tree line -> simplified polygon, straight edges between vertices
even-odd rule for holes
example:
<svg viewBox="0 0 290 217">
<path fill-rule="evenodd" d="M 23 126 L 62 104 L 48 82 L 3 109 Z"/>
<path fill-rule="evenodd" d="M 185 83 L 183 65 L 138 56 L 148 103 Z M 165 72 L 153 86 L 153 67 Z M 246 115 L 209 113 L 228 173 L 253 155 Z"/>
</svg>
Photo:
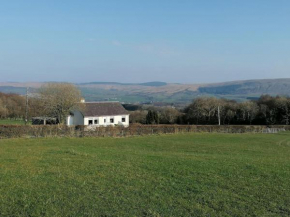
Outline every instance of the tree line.
<svg viewBox="0 0 290 217">
<path fill-rule="evenodd" d="M 217 124 L 220 116 L 220 120 L 223 125 L 229 124 L 254 125 L 275 125 L 280 124 L 285 125 L 289 125 L 290 117 L 290 97 L 277 96 L 275 97 L 267 95 L 263 95 L 257 100 L 253 101 L 237 102 L 232 100 L 211 98 L 199 98 L 195 100 L 188 106 L 185 109 L 184 121 L 193 124 Z"/>
<path fill-rule="evenodd" d="M 153 124 L 199 124 L 214 125 L 219 124 L 224 125 L 290 125 L 290 97 L 263 95 L 257 100 L 255 100 L 240 102 L 234 100 L 222 99 L 211 97 L 201 97 L 193 100 L 193 102 L 180 111 L 172 107 L 151 107 L 131 112 L 131 118 L 132 123 Z"/>
</svg>

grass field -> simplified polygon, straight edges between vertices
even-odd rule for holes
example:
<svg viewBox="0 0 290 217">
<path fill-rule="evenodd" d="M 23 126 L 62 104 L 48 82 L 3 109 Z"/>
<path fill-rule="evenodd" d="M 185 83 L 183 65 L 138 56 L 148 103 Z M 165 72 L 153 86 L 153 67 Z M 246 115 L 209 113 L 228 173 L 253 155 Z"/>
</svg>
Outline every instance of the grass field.
<svg viewBox="0 0 290 217">
<path fill-rule="evenodd" d="M 290 133 L 276 134 L 192 134 L 121 138 L 104 138 L 20 139 L 0 140 L 0 216 L 290 216 Z"/>
<path fill-rule="evenodd" d="M 26 123 L 22 120 L 7 119 L 0 119 L 0 125 L 23 125 Z M 30 123 L 31 122 L 27 123 L 30 124 Z"/>
</svg>

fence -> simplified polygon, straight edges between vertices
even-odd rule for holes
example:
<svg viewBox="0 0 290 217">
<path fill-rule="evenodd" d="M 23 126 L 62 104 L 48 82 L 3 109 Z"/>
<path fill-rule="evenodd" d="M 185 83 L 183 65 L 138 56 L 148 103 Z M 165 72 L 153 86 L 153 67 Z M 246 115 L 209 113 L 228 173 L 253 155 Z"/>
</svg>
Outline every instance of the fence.
<svg viewBox="0 0 290 217">
<path fill-rule="evenodd" d="M 63 125 L 30 126 L 10 125 L 0 125 L 0 139 L 7 138 L 21 138 L 50 137 L 119 137 L 136 136 L 160 134 L 168 134 L 185 133 L 196 132 L 219 133 L 274 133 L 285 130 L 290 131 L 290 126 L 256 126 L 254 125 L 250 126 L 222 125 L 224 126 L 208 125 L 132 125 L 126 128 L 122 127 L 101 127 L 91 128 L 84 126 L 80 126 L 70 127 Z"/>
</svg>

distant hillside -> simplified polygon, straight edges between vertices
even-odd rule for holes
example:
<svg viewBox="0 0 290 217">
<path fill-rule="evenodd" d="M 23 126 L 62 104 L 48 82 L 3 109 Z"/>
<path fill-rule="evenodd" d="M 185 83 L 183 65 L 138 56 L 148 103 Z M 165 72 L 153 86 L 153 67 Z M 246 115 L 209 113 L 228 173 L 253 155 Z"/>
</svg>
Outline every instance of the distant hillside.
<svg viewBox="0 0 290 217">
<path fill-rule="evenodd" d="M 240 81 L 230 82 L 218 84 L 214 84 L 208 85 L 204 87 L 199 87 L 198 90 L 200 93 L 215 94 L 228 95 L 255 94 L 259 95 L 264 94 L 276 95 L 277 94 L 290 94 L 290 79 L 271 79 L 267 80 L 258 80 Z"/>
<path fill-rule="evenodd" d="M 7 93 L 11 93 L 24 94 L 26 93 L 26 89 L 25 87 L 21 87 L 5 86 L 0 86 L 0 92 Z"/>
<path fill-rule="evenodd" d="M 138 83 L 127 83 L 111 82 L 96 82 L 82 83 L 76 84 L 79 85 L 123 85 L 121 86 L 128 85 L 133 85 L 150 86 L 157 86 L 155 87 L 167 85 L 167 83 L 165 82 L 154 81 L 154 82 Z"/>
<path fill-rule="evenodd" d="M 126 83 L 112 82 L 88 82 L 86 83 L 77 83 L 77 85 L 133 85 L 130 83 Z"/>
<path fill-rule="evenodd" d="M 153 82 L 141 83 L 139 85 L 156 87 L 168 85 L 167 84 L 166 82 L 161 82 L 155 81 L 157 82 Z"/>
<path fill-rule="evenodd" d="M 276 79 L 256 80 L 238 81 L 210 84 L 172 84 L 159 81 L 135 84 L 131 83 L 105 82 L 93 82 L 76 84 L 81 90 L 83 95 L 87 101 L 109 101 L 114 100 L 130 103 L 148 103 L 153 102 L 176 103 L 188 103 L 193 99 L 200 96 L 213 96 L 239 100 L 253 99 L 263 94 L 278 95 L 290 95 L 290 78 L 284 79 Z M 9 92 L 24 94 L 26 87 L 33 87 L 30 89 L 34 91 L 44 83 L 18 83 L 0 83 L 0 92 L 11 93 Z"/>
</svg>

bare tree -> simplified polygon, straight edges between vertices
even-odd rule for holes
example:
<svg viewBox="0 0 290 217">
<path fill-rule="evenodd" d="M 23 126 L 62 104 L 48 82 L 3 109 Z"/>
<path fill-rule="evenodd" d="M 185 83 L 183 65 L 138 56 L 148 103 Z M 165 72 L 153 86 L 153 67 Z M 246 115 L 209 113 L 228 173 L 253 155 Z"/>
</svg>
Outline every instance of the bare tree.
<svg viewBox="0 0 290 217">
<path fill-rule="evenodd" d="M 236 113 L 237 108 L 238 106 L 236 102 L 234 101 L 228 100 L 224 100 L 224 102 L 222 106 L 221 107 L 221 115 L 222 123 L 225 124 L 230 124 L 234 120 Z"/>
<path fill-rule="evenodd" d="M 221 110 L 222 109 L 221 104 L 221 100 L 211 97 L 205 97 L 203 98 L 198 98 L 193 101 L 193 103 L 188 106 L 184 111 L 188 113 L 187 118 L 189 122 L 192 122 L 197 124 L 201 123 L 211 124 L 219 122 L 217 116 L 218 108 L 219 105 Z"/>
<path fill-rule="evenodd" d="M 130 123 L 138 123 L 145 124 L 146 122 L 146 116 L 148 112 L 143 110 L 136 110 L 138 111 L 134 111 L 130 112 Z"/>
<path fill-rule="evenodd" d="M 56 117 L 60 123 L 64 123 L 65 121 L 66 116 L 68 116 L 71 110 L 71 109 L 82 106 L 81 105 L 81 93 L 79 89 L 74 85 L 69 83 L 49 83 L 42 86 L 39 91 L 40 94 L 39 94 L 42 106 L 45 114 L 54 117 Z"/>
<path fill-rule="evenodd" d="M 6 118 L 7 112 L 8 114 L 6 106 L 1 98 L 0 99 L 0 118 L 3 118 L 1 119 Z"/>
<path fill-rule="evenodd" d="M 25 101 L 24 97 L 16 94 L 10 94 L 0 93 L 0 101 L 1 99 L 0 106 L 0 113 L 1 118 L 11 118 L 20 119 L 24 118 L 24 113 Z"/>
<path fill-rule="evenodd" d="M 275 107 L 276 107 L 278 111 L 276 112 L 278 113 L 276 118 L 280 121 L 279 122 L 284 124 L 289 125 L 290 121 L 290 99 L 288 99 L 285 97 L 278 97 L 277 99 L 276 97 Z"/>
<path fill-rule="evenodd" d="M 203 98 L 198 98 L 194 100 L 193 101 L 186 109 L 185 107 L 185 113 L 187 113 L 186 118 L 187 122 L 189 123 L 193 123 L 198 124 L 203 123 L 204 115 L 205 117 L 203 106 Z"/>
<path fill-rule="evenodd" d="M 255 102 L 250 101 L 246 101 L 239 104 L 239 109 L 241 116 L 240 114 L 240 119 L 242 122 L 252 124 L 253 119 L 255 118 L 259 110 L 259 108 Z"/>
<path fill-rule="evenodd" d="M 160 122 L 163 124 L 172 124 L 176 123 L 177 119 L 180 115 L 180 112 L 174 108 L 166 107 L 168 108 L 165 108 L 161 109 L 160 114 Z"/>
</svg>

